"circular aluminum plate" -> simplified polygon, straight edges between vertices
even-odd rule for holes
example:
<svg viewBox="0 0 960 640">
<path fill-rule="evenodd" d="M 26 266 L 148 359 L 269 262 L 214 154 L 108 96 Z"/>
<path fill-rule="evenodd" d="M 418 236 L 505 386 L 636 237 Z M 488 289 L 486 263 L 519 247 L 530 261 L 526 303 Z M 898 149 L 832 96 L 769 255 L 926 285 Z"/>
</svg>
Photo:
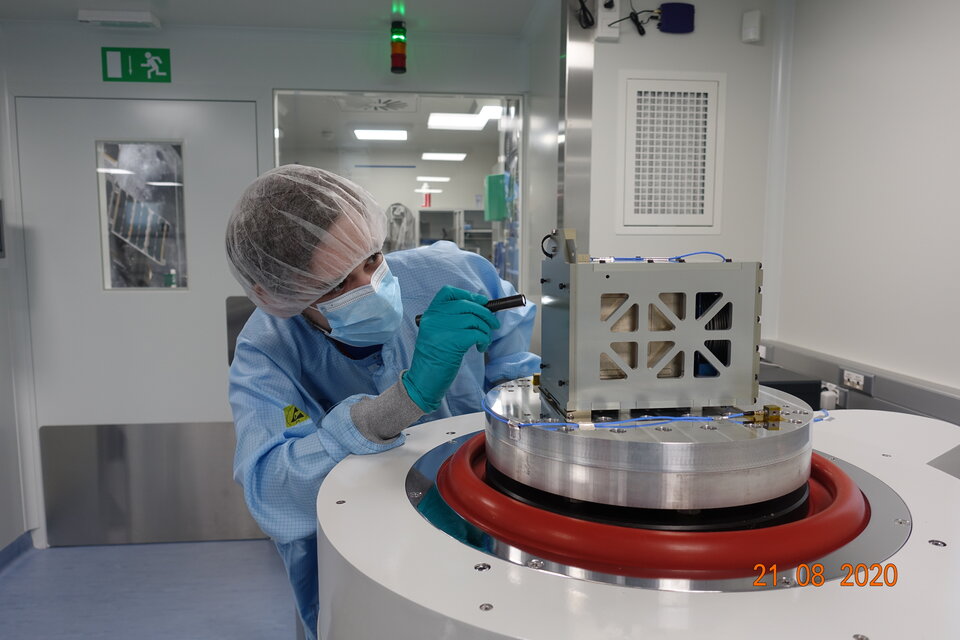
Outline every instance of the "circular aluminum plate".
<svg viewBox="0 0 960 640">
<path fill-rule="evenodd" d="M 607 421 L 564 421 L 554 416 L 529 378 L 501 384 L 486 395 L 487 459 L 498 471 L 523 485 L 572 499 L 619 506 L 656 509 L 689 510 L 741 506 L 774 499 L 796 490 L 809 480 L 810 471 L 812 410 L 806 403 L 788 394 L 761 386 L 757 406 L 695 416 L 668 416 L 653 410 L 643 422 L 627 416 Z M 781 408 L 781 420 L 755 423 L 743 411 L 761 410 L 770 404 Z"/>
<path fill-rule="evenodd" d="M 907 542 L 912 530 L 912 516 L 906 504 L 890 486 L 863 469 L 830 455 L 822 454 L 839 467 L 857 484 L 870 505 L 870 522 L 857 538 L 824 557 L 809 560 L 806 574 L 798 568 L 780 567 L 779 573 L 771 572 L 770 567 L 759 567 L 753 577 L 715 580 L 659 579 L 630 577 L 587 570 L 543 559 L 491 536 L 460 517 L 442 498 L 435 482 L 440 466 L 476 433 L 471 433 L 451 440 L 432 449 L 418 459 L 408 472 L 405 481 L 405 489 L 410 504 L 433 526 L 472 548 L 494 557 L 528 568 L 583 580 L 636 588 L 683 592 L 742 592 L 801 587 L 809 585 L 811 566 L 826 581 L 837 580 L 851 573 L 845 567 L 882 563 L 892 556 Z"/>
</svg>

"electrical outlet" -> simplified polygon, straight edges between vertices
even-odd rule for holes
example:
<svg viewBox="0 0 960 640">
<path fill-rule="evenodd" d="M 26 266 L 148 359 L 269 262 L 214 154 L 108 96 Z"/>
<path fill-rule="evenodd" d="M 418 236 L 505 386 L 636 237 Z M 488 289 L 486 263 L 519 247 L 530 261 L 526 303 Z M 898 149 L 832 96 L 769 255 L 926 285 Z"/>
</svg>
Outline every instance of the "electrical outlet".
<svg viewBox="0 0 960 640">
<path fill-rule="evenodd" d="M 840 385 L 845 388 L 860 391 L 872 396 L 872 388 L 873 376 L 869 374 L 865 374 L 849 369 L 841 369 Z"/>
<path fill-rule="evenodd" d="M 845 387 L 860 391 L 863 391 L 865 379 L 863 374 L 848 370 L 843 370 L 842 375 L 842 383 Z"/>
</svg>

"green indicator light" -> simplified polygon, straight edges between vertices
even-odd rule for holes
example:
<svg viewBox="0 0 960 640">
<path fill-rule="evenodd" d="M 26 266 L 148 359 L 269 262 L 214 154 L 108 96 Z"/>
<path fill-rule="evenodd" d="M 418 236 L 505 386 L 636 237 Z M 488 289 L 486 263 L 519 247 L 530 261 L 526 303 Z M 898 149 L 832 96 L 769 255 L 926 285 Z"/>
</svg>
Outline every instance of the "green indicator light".
<svg viewBox="0 0 960 640">
<path fill-rule="evenodd" d="M 402 17 L 405 16 L 405 3 L 398 1 L 394 1 L 391 8 L 392 12 L 395 16 L 398 15 Z"/>
<path fill-rule="evenodd" d="M 391 22 L 391 72 L 400 74 L 406 72 L 406 30 L 404 21 L 400 20 L 395 20 Z"/>
</svg>

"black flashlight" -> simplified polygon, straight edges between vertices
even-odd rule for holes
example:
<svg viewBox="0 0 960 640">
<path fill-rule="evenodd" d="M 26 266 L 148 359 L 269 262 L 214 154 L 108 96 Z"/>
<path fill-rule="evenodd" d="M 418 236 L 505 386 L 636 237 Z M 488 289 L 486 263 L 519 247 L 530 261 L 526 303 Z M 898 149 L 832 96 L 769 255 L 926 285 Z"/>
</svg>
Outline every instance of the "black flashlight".
<svg viewBox="0 0 960 640">
<path fill-rule="evenodd" d="M 524 306 L 526 303 L 525 295 L 521 294 L 490 300 L 484 306 L 488 309 L 493 312 Z M 418 314 L 415 319 L 417 326 L 420 325 L 422 314 Z"/>
</svg>

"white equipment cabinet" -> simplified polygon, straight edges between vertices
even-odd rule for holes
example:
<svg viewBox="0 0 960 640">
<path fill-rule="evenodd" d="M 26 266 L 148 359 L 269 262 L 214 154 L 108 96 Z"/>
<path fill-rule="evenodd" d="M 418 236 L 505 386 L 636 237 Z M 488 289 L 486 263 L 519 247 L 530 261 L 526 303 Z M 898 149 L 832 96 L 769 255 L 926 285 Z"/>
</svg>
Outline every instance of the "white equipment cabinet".
<svg viewBox="0 0 960 640">
<path fill-rule="evenodd" d="M 816 451 L 858 468 L 889 487 L 908 506 L 912 522 L 882 524 L 913 527 L 905 544 L 882 563 L 896 565 L 897 579 L 893 586 L 841 586 L 839 578 L 818 586 L 758 587 L 751 591 L 697 592 L 662 580 L 658 589 L 594 582 L 515 563 L 470 547 L 436 528 L 413 507 L 404 484 L 411 469 L 423 455 L 455 438 L 484 429 L 485 417 L 479 413 L 442 420 L 408 429 L 405 445 L 380 455 L 348 457 L 324 480 L 317 501 L 320 589 L 319 629 L 322 640 L 455 638 L 459 640 L 501 639 L 550 640 L 745 638 L 869 640 L 960 638 L 960 499 L 960 460 L 960 427 L 940 421 L 896 413 L 851 410 L 834 412 L 831 418 L 814 426 L 813 445 Z M 937 468 L 928 463 L 942 456 Z"/>
</svg>

